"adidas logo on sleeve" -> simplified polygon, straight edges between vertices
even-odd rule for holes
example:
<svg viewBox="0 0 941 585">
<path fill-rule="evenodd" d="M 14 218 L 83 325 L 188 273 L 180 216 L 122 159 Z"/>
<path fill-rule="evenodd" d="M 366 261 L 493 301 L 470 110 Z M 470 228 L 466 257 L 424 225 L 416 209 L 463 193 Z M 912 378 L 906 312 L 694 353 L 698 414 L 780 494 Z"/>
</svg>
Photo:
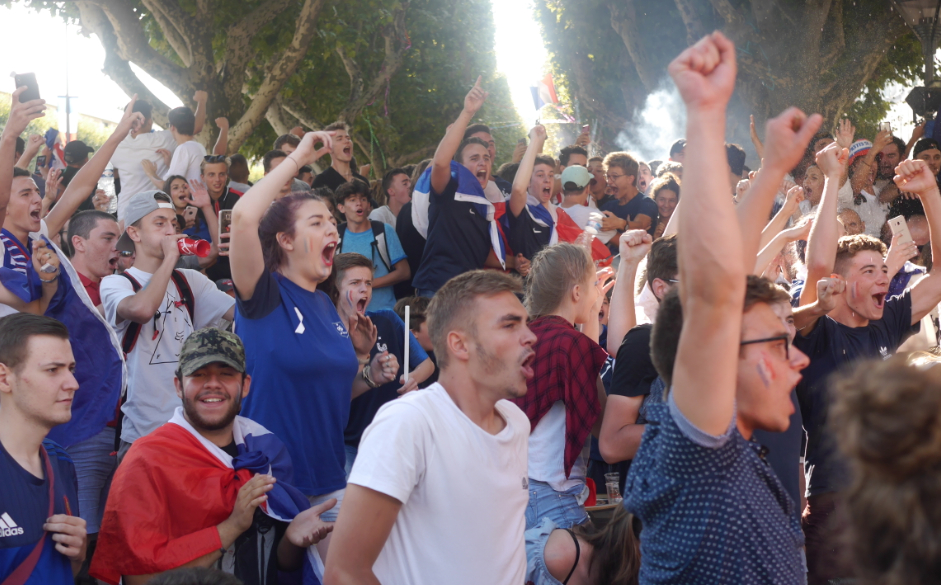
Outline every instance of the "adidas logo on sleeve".
<svg viewBox="0 0 941 585">
<path fill-rule="evenodd" d="M 5 512 L 0 517 L 0 538 L 14 536 L 22 535 L 24 532 L 23 528 L 18 526 L 9 515 L 9 514 Z"/>
</svg>

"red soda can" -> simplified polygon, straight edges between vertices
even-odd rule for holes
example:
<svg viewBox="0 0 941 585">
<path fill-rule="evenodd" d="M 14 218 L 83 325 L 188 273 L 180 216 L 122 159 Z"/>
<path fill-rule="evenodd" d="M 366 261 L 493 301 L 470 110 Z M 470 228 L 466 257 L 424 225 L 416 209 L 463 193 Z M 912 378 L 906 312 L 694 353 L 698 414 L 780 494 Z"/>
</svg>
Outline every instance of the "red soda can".
<svg viewBox="0 0 941 585">
<path fill-rule="evenodd" d="M 188 238 L 182 238 L 178 240 L 178 248 L 181 255 L 194 255 L 200 257 L 205 257 L 209 255 L 211 247 L 211 245 L 208 241 Z"/>
</svg>

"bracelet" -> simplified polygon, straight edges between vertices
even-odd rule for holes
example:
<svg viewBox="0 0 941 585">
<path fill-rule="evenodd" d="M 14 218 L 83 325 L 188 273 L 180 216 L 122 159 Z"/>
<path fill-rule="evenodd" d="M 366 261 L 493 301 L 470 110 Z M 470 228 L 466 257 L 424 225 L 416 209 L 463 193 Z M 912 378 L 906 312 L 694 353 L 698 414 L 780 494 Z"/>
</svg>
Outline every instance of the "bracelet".
<svg viewBox="0 0 941 585">
<path fill-rule="evenodd" d="M 360 358 L 358 355 L 357 358 L 359 365 L 365 366 L 369 364 L 371 358 L 367 356 L 366 358 Z"/>
<path fill-rule="evenodd" d="M 379 387 L 380 385 L 371 379 L 370 374 L 371 369 L 370 365 L 366 365 L 362 371 L 362 375 L 364 380 L 370 388 L 374 389 Z"/>
<path fill-rule="evenodd" d="M 297 161 L 291 157 L 286 157 L 287 159 L 293 161 L 296 167 L 299 173 L 299 165 Z"/>
<path fill-rule="evenodd" d="M 59 278 L 59 274 L 57 274 L 52 278 L 48 280 L 47 280 L 40 278 L 39 279 L 41 282 L 46 283 L 50 283 L 54 282 Z"/>
</svg>

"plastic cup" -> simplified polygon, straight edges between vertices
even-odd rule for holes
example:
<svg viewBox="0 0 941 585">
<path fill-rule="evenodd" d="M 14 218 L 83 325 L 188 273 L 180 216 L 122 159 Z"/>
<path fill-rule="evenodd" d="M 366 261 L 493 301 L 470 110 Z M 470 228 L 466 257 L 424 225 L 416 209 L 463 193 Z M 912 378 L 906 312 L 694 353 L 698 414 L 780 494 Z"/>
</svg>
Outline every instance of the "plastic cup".
<svg viewBox="0 0 941 585">
<path fill-rule="evenodd" d="M 619 472 L 613 472 L 611 473 L 606 473 L 605 476 L 606 492 L 609 503 L 612 503 L 622 501 L 622 497 L 619 488 Z"/>
<path fill-rule="evenodd" d="M 188 238 L 182 238 L 178 240 L 178 248 L 181 255 L 194 255 L 200 257 L 205 257 L 209 255 L 211 248 L 211 244 L 207 241 Z"/>
</svg>

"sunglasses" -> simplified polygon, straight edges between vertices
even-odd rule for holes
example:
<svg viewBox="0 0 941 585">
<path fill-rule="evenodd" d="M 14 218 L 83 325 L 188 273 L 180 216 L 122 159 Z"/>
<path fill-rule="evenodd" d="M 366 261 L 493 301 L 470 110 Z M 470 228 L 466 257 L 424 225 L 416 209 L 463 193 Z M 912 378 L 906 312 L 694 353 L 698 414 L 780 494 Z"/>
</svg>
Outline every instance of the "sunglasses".
<svg viewBox="0 0 941 585">
<path fill-rule="evenodd" d="M 226 162 L 227 156 L 225 155 L 204 155 L 204 161 L 208 163 L 219 163 Z"/>
</svg>

